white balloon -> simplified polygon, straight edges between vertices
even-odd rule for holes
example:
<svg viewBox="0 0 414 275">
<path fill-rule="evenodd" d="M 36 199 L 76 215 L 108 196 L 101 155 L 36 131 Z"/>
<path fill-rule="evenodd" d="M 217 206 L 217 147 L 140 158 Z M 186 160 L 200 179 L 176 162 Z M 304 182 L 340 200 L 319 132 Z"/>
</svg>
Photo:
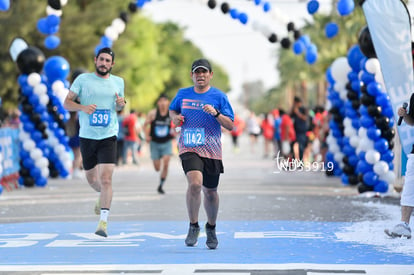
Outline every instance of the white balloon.
<svg viewBox="0 0 414 275">
<path fill-rule="evenodd" d="M 47 178 L 49 177 L 50 172 L 48 168 L 49 167 L 44 167 L 42 168 L 41 169 L 41 173 L 42 177 Z"/>
<path fill-rule="evenodd" d="M 49 100 L 49 96 L 47 94 L 43 94 L 39 96 L 39 100 L 42 105 L 46 106 L 48 104 Z"/>
<path fill-rule="evenodd" d="M 372 74 L 377 74 L 375 73 L 380 72 L 380 64 L 378 59 L 376 58 L 370 58 L 366 61 L 365 65 L 366 71 Z"/>
<path fill-rule="evenodd" d="M 122 19 L 118 18 L 117 18 L 112 21 L 112 25 L 111 25 L 117 32 L 119 34 L 123 33 L 126 27 L 126 25 L 125 23 Z"/>
<path fill-rule="evenodd" d="M 360 139 L 359 147 L 360 146 L 361 146 L 363 150 L 363 151 L 367 151 L 374 148 L 374 142 L 372 140 L 367 137 Z"/>
<path fill-rule="evenodd" d="M 53 82 L 52 86 L 52 90 L 55 92 L 57 92 L 65 88 L 64 84 L 61 80 L 57 80 Z"/>
<path fill-rule="evenodd" d="M 341 91 L 340 89 L 339 95 L 340 93 L 340 98 L 344 101 L 348 100 L 347 96 L 348 92 L 346 89 L 342 89 Z"/>
<path fill-rule="evenodd" d="M 365 160 L 370 164 L 375 164 L 380 160 L 381 154 L 377 151 L 373 149 L 369 149 L 371 150 L 367 150 L 365 156 Z"/>
<path fill-rule="evenodd" d="M 344 154 L 342 152 L 338 152 L 334 154 L 334 160 L 339 163 L 342 163 L 343 161 Z"/>
<path fill-rule="evenodd" d="M 380 180 L 382 180 L 388 183 L 389 184 L 393 184 L 395 182 L 396 176 L 394 172 L 395 171 L 389 170 L 388 172 L 384 174 L 379 176 Z"/>
<path fill-rule="evenodd" d="M 358 139 L 360 138 L 356 135 L 350 137 L 350 142 L 351 146 L 355 147 L 356 148 L 358 147 L 360 139 Z"/>
<path fill-rule="evenodd" d="M 344 135 L 347 137 L 352 137 L 357 135 L 357 131 L 351 126 L 352 127 L 345 127 L 344 131 Z"/>
<path fill-rule="evenodd" d="M 30 73 L 28 76 L 27 81 L 30 86 L 34 87 L 39 84 L 41 83 L 41 76 L 37 73 Z"/>
<path fill-rule="evenodd" d="M 338 92 L 338 93 L 344 89 L 345 89 L 346 85 L 346 81 L 345 83 L 340 81 L 336 81 L 338 82 L 335 82 L 334 87 L 334 91 Z"/>
<path fill-rule="evenodd" d="M 68 0 L 60 0 L 61 6 L 65 6 L 67 4 Z"/>
<path fill-rule="evenodd" d="M 62 14 L 62 10 L 58 10 L 54 9 L 50 6 L 49 5 L 46 7 L 46 11 L 47 15 L 55 15 L 60 17 Z"/>
<path fill-rule="evenodd" d="M 373 169 L 375 173 L 379 175 L 379 176 L 384 175 L 389 171 L 389 164 L 384 161 L 380 161 L 376 163 L 375 162 Z"/>
<path fill-rule="evenodd" d="M 43 154 L 43 152 L 39 149 L 38 148 L 34 148 L 34 149 L 30 151 L 30 154 L 31 158 L 35 160 L 41 158 Z"/>
<path fill-rule="evenodd" d="M 24 141 L 23 146 L 24 149 L 29 152 L 35 148 L 36 146 L 35 142 L 31 139 L 28 139 Z"/>
<path fill-rule="evenodd" d="M 339 57 L 332 63 L 331 68 L 331 73 L 333 78 L 336 82 L 347 83 L 348 81 L 348 74 L 351 70 L 351 68 L 348 63 L 348 61 L 346 57 Z"/>
<path fill-rule="evenodd" d="M 36 166 L 42 169 L 43 168 L 47 168 L 49 164 L 49 162 L 47 158 L 43 157 L 40 158 L 35 161 Z"/>
<path fill-rule="evenodd" d="M 118 39 L 118 34 L 116 30 L 116 29 L 111 26 L 110 26 L 105 29 L 105 36 L 107 36 L 110 40 L 114 41 Z"/>
<path fill-rule="evenodd" d="M 39 96 L 40 95 L 47 93 L 47 86 L 45 84 L 41 83 L 40 83 L 35 86 L 34 87 L 33 92 L 37 95 Z"/>
<path fill-rule="evenodd" d="M 363 127 L 360 127 L 358 130 L 358 135 L 361 139 L 366 138 L 367 138 L 367 129 Z"/>
<path fill-rule="evenodd" d="M 345 117 L 343 121 L 344 126 L 347 127 L 352 127 L 352 121 L 349 117 Z"/>
</svg>

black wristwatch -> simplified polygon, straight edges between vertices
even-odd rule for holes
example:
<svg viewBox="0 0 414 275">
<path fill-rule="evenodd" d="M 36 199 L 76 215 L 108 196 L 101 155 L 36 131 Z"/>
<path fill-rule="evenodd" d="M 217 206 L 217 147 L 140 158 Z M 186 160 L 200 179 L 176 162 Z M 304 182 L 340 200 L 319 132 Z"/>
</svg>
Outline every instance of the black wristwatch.
<svg viewBox="0 0 414 275">
<path fill-rule="evenodd" d="M 213 116 L 216 118 L 221 114 L 217 108 L 215 108 L 216 113 L 217 114 Z"/>
</svg>

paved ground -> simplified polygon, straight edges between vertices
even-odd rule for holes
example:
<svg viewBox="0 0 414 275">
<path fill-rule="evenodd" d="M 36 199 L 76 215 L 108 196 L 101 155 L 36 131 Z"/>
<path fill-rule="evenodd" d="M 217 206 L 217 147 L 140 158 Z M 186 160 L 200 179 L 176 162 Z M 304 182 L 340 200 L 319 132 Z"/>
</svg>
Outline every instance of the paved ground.
<svg viewBox="0 0 414 275">
<path fill-rule="evenodd" d="M 251 154 L 247 138 L 243 138 L 240 152 L 236 153 L 231 150 L 230 138 L 224 137 L 225 152 L 224 157 L 225 173 L 222 177 L 220 187 L 220 210 L 217 230 L 220 242 L 219 248 L 213 252 L 204 248 L 205 234 L 200 235 L 199 245 L 195 248 L 184 247 L 184 241 L 188 223 L 185 205 L 186 182 L 178 158 L 172 158 L 168 180 L 165 185 L 166 195 L 160 195 L 156 192 L 158 178 L 147 156 L 142 157 L 139 166 L 128 165 L 117 168 L 114 175 L 114 197 L 109 220 L 109 238 L 105 239 L 93 235 L 98 218 L 92 211 L 97 196 L 83 180 L 51 179 L 45 188 L 24 188 L 3 193 L 0 197 L 0 274 L 197 274 L 343 274 L 414 274 L 414 257 L 382 250 L 372 246 L 339 241 L 337 233 L 356 222 L 385 219 L 384 213 L 367 206 L 363 202 L 371 201 L 398 206 L 398 198 L 368 198 L 358 195 L 354 188 L 343 186 L 338 178 L 326 177 L 322 171 L 280 172 L 274 160 L 262 158 L 262 144 L 256 150 L 257 154 Z M 206 217 L 201 209 L 200 221 L 203 225 Z"/>
</svg>

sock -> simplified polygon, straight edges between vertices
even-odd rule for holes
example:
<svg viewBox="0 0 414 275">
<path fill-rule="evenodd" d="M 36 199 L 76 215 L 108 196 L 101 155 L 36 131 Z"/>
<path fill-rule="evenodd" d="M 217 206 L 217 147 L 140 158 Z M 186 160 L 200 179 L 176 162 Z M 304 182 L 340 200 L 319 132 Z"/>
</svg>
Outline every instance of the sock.
<svg viewBox="0 0 414 275">
<path fill-rule="evenodd" d="M 164 183 L 166 179 L 165 178 L 161 178 L 160 181 L 160 187 L 163 186 Z"/>
<path fill-rule="evenodd" d="M 100 220 L 105 221 L 103 222 L 107 222 L 109 214 L 109 209 L 105 208 L 101 208 L 100 215 Z"/>
<path fill-rule="evenodd" d="M 197 228 L 199 228 L 199 226 L 198 222 L 194 223 L 190 223 L 190 225 L 195 226 Z"/>
<path fill-rule="evenodd" d="M 207 221 L 206 226 L 206 228 L 211 229 L 215 229 L 216 225 L 212 226 L 214 225 L 210 225 Z"/>
</svg>

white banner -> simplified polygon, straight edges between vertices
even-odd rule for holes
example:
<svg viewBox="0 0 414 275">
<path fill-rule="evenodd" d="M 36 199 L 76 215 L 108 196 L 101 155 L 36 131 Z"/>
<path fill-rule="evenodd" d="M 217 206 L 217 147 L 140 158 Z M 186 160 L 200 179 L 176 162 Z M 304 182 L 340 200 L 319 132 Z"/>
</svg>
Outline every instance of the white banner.
<svg viewBox="0 0 414 275">
<path fill-rule="evenodd" d="M 386 90 L 390 98 L 394 112 L 395 124 L 397 124 L 398 118 L 397 110 L 405 102 L 409 103 L 410 98 L 413 91 L 413 62 L 411 46 L 411 36 L 410 15 L 404 3 L 399 0 L 366 0 L 362 5 L 377 57 L 380 63 Z M 396 126 L 404 153 L 409 154 L 414 143 L 414 127 L 408 126 L 403 122 L 400 126 Z M 414 106 L 410 106 L 407 108 L 414 108 Z"/>
</svg>

